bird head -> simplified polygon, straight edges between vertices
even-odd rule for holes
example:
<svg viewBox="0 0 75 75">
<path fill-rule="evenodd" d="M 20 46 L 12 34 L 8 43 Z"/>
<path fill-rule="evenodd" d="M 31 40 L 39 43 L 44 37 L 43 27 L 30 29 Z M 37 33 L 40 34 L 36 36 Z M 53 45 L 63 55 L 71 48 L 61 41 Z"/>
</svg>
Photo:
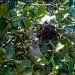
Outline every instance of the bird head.
<svg viewBox="0 0 75 75">
<path fill-rule="evenodd" d="M 39 39 L 37 38 L 33 38 L 31 42 L 33 44 L 37 44 L 38 46 L 39 42 Z"/>
</svg>

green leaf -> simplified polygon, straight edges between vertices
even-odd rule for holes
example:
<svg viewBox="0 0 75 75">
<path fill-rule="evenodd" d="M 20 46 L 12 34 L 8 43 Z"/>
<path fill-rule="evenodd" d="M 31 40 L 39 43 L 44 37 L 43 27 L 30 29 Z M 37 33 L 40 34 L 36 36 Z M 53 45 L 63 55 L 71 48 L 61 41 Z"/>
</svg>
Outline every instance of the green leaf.
<svg viewBox="0 0 75 75">
<path fill-rule="evenodd" d="M 22 60 L 19 65 L 19 66 L 21 69 L 22 70 L 27 67 L 30 67 L 31 65 L 31 61 L 29 60 Z"/>
<path fill-rule="evenodd" d="M 3 31 L 0 31 L 0 41 L 1 39 L 2 34 L 3 36 Z"/>
<path fill-rule="evenodd" d="M 70 11 L 73 16 L 74 18 L 75 16 L 75 9 L 73 8 L 71 8 Z"/>
<path fill-rule="evenodd" d="M 8 4 L 4 3 L 0 6 L 0 10 L 1 14 L 0 15 L 8 13 L 7 12 L 7 5 Z"/>
<path fill-rule="evenodd" d="M 51 41 L 50 44 L 53 50 L 56 51 L 56 47 L 55 46 Z"/>
<path fill-rule="evenodd" d="M 1 31 L 5 30 L 5 29 L 7 25 L 7 24 L 4 17 L 0 17 L 0 30 L 3 30 Z"/>
<path fill-rule="evenodd" d="M 75 40 L 75 36 L 73 34 L 69 34 L 68 33 L 67 38 L 74 42 Z"/>
<path fill-rule="evenodd" d="M 6 30 L 11 30 L 12 28 L 12 24 L 10 23 L 8 23 L 5 30 L 8 31 Z"/>
<path fill-rule="evenodd" d="M 7 61 L 12 60 L 13 56 L 13 54 L 6 54 L 5 57 Z"/>
<path fill-rule="evenodd" d="M 27 14 L 27 10 L 23 10 L 23 16 L 25 17 Z"/>
<path fill-rule="evenodd" d="M 21 72 L 21 70 L 17 62 L 16 64 L 16 69 L 18 74 L 22 73 Z"/>
<path fill-rule="evenodd" d="M 10 75 L 10 68 L 9 67 L 5 67 L 3 71 L 3 75 Z"/>
<path fill-rule="evenodd" d="M 33 10 L 31 10 L 29 11 L 29 15 L 32 19 L 33 18 L 36 16 Z"/>
<path fill-rule="evenodd" d="M 41 59 L 39 63 L 42 65 L 42 64 L 46 64 L 46 59 L 44 57 L 42 60 Z"/>
<path fill-rule="evenodd" d="M 30 67 L 26 67 L 23 73 L 21 74 L 26 75 L 32 75 L 32 68 Z"/>
<path fill-rule="evenodd" d="M 0 56 L 3 56 L 5 53 L 6 55 L 6 53 L 5 49 L 0 47 Z"/>
<path fill-rule="evenodd" d="M 26 18 L 23 16 L 22 15 L 22 20 L 25 28 L 26 22 Z"/>
<path fill-rule="evenodd" d="M 50 20 L 50 24 L 54 25 L 58 23 L 54 20 Z"/>
<path fill-rule="evenodd" d="M 40 6 L 38 9 L 38 15 L 40 15 L 45 14 L 46 8 L 45 6 Z"/>
<path fill-rule="evenodd" d="M 72 23 L 70 22 L 72 21 L 65 19 L 60 22 L 65 25 L 70 25 Z"/>
<path fill-rule="evenodd" d="M 14 28 L 18 28 L 17 22 L 12 22 L 12 24 Z"/>
<path fill-rule="evenodd" d="M 61 13 L 57 13 L 55 14 L 56 16 L 56 22 L 57 20 L 59 24 L 60 23 L 64 17 Z"/>
<path fill-rule="evenodd" d="M 11 11 L 12 16 L 17 16 L 17 12 L 12 10 Z"/>
<path fill-rule="evenodd" d="M 40 72 L 37 71 L 32 74 L 34 75 L 40 75 Z"/>
<path fill-rule="evenodd" d="M 69 11 L 69 9 L 64 9 L 66 10 L 62 10 L 61 13 L 64 14 L 68 13 Z"/>
<path fill-rule="evenodd" d="M 22 17 L 20 17 L 16 19 L 16 22 L 18 26 L 18 28 L 22 28 L 23 26 Z"/>
<path fill-rule="evenodd" d="M 11 74 L 9 75 L 15 75 L 15 72 L 13 71 L 9 73 Z"/>
<path fill-rule="evenodd" d="M 57 29 L 57 31 L 60 35 L 61 34 L 65 33 L 65 29 Z"/>
<path fill-rule="evenodd" d="M 51 60 L 53 66 L 55 67 L 55 62 L 53 58 Z"/>
<path fill-rule="evenodd" d="M 3 58 L 0 58 L 0 64 L 3 64 L 5 62 Z"/>
<path fill-rule="evenodd" d="M 75 75 L 75 71 L 74 73 L 73 71 L 71 75 Z"/>
<path fill-rule="evenodd" d="M 41 64 L 42 65 L 46 64 L 46 59 L 44 58 L 42 59 L 36 56 L 35 59 L 35 63 Z"/>
<path fill-rule="evenodd" d="M 66 52 L 65 51 L 61 51 L 60 53 L 59 51 L 59 57 L 61 60 L 64 59 L 65 55 L 66 57 Z"/>
<path fill-rule="evenodd" d="M 70 75 L 74 70 L 74 67 L 73 62 L 69 62 L 68 69 L 69 67 L 69 71 Z"/>
<path fill-rule="evenodd" d="M 43 45 L 41 49 L 44 51 L 51 50 L 52 49 L 50 45 L 45 45 L 44 47 Z"/>
<path fill-rule="evenodd" d="M 8 46 L 7 44 L 7 53 L 10 54 L 15 54 L 15 51 L 12 47 L 10 43 Z"/>
<path fill-rule="evenodd" d="M 27 18 L 26 21 L 26 29 L 29 29 L 30 25 L 31 27 L 31 22 L 29 18 Z"/>
</svg>

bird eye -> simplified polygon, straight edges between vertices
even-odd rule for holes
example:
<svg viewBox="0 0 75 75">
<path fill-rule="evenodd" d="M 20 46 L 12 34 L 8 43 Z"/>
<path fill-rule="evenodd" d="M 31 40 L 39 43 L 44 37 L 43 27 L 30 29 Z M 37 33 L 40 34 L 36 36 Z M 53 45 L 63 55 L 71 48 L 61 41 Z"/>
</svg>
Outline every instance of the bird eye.
<svg viewBox="0 0 75 75">
<path fill-rule="evenodd" d="M 34 39 L 31 41 L 36 41 Z"/>
<path fill-rule="evenodd" d="M 39 43 L 39 39 L 35 38 L 33 40 L 32 38 L 32 43 L 37 43 L 38 44 Z"/>
</svg>

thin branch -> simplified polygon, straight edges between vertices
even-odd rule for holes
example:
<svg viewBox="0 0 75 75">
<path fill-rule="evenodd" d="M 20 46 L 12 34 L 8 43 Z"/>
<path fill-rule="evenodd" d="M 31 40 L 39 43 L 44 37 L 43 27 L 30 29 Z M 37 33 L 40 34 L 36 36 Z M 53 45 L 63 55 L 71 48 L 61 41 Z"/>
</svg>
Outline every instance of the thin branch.
<svg viewBox="0 0 75 75">
<path fill-rule="evenodd" d="M 49 4 L 30 4 L 33 6 L 55 6 L 51 4 L 51 3 Z"/>
</svg>

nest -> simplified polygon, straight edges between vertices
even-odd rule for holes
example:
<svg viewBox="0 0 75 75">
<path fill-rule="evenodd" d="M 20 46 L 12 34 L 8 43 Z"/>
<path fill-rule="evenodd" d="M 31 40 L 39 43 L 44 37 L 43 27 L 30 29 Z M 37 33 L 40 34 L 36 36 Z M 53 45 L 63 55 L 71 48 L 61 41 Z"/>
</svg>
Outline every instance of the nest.
<svg viewBox="0 0 75 75">
<path fill-rule="evenodd" d="M 48 24 L 44 23 L 46 24 L 37 24 L 35 28 L 33 29 L 36 30 L 36 35 L 39 39 L 40 40 L 45 42 L 49 42 L 50 40 L 53 41 L 57 41 L 60 37 L 60 36 L 57 32 L 55 26 Z"/>
</svg>

